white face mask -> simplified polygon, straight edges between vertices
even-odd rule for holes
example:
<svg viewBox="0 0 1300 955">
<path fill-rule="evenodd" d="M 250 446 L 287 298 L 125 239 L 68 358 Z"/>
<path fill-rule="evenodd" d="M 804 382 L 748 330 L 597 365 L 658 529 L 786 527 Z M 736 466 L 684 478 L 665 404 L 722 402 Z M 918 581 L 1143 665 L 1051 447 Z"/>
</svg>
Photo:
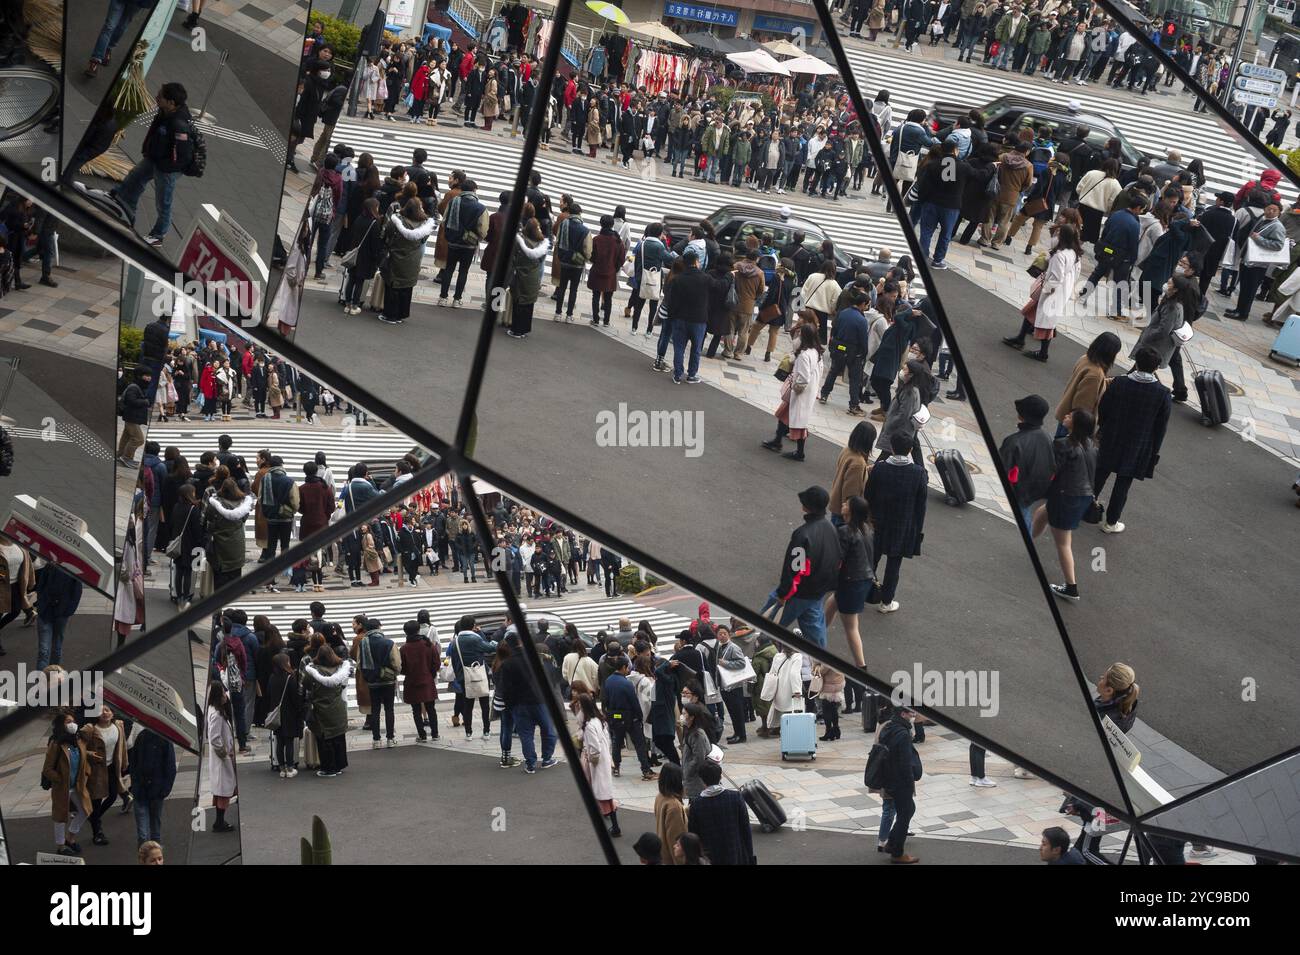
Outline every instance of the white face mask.
<svg viewBox="0 0 1300 955">
<path fill-rule="evenodd" d="M 75 737 L 78 731 L 77 725 L 73 722 L 65 723 L 65 732 L 68 737 Z"/>
</svg>

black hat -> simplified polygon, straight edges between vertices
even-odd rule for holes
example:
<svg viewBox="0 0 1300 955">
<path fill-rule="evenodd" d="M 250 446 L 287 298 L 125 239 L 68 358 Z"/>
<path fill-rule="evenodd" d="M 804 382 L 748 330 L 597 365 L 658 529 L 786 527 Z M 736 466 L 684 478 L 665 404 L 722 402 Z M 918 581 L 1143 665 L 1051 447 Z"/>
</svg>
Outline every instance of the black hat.
<svg viewBox="0 0 1300 955">
<path fill-rule="evenodd" d="M 825 511 L 829 503 L 829 493 L 822 487 L 814 484 L 798 494 L 799 502 L 813 512 Z"/>
<path fill-rule="evenodd" d="M 1048 401 L 1036 394 L 1031 394 L 1015 401 L 1015 409 L 1025 422 L 1033 424 L 1041 425 L 1049 411 Z"/>
</svg>

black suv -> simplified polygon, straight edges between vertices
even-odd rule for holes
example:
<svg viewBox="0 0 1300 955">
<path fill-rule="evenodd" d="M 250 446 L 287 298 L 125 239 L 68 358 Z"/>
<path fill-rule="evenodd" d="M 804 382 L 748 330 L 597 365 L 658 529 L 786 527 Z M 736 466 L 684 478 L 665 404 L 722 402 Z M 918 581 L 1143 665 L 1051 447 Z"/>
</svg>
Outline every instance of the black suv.
<svg viewBox="0 0 1300 955">
<path fill-rule="evenodd" d="M 773 248 L 780 249 L 792 241 L 796 231 L 805 233 L 804 246 L 818 252 L 823 241 L 829 238 L 824 229 L 809 219 L 793 215 L 785 219 L 773 210 L 757 206 L 735 204 L 723 206 L 705 219 L 713 226 L 721 250 L 735 256 L 738 248 L 743 250 L 748 235 L 773 234 Z M 677 215 L 669 215 L 664 218 L 665 226 L 674 239 L 674 244 L 685 243 L 692 228 L 700 219 Z M 835 255 L 838 269 L 847 269 L 850 265 L 850 257 L 835 243 Z"/>
<path fill-rule="evenodd" d="M 1081 110 L 1073 111 L 1066 106 L 1017 95 L 1003 95 L 979 108 L 985 124 L 985 130 L 991 143 L 1008 145 L 1015 141 L 1020 128 L 1027 126 L 1033 128 L 1046 125 L 1052 129 L 1055 138 L 1060 139 L 1072 135 L 1075 127 L 1081 124 L 1089 126 L 1088 142 L 1099 152 L 1109 138 L 1116 138 L 1120 141 L 1123 155 L 1122 165 L 1126 170 L 1133 168 L 1144 154 L 1131 145 L 1111 121 L 1098 114 Z M 938 124 L 936 135 L 941 141 L 952 131 L 956 118 L 967 113 L 972 106 L 950 102 L 937 102 L 930 115 Z"/>
</svg>

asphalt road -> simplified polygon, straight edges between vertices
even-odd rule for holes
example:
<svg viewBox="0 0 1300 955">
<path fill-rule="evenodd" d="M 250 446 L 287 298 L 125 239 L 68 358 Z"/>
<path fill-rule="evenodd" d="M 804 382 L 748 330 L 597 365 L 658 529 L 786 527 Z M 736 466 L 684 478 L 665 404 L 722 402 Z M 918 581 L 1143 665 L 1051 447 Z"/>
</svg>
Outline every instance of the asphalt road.
<svg viewBox="0 0 1300 955">
<path fill-rule="evenodd" d="M 604 857 L 582 808 L 567 764 L 529 777 L 518 770 L 503 770 L 491 758 L 420 747 L 400 747 L 391 751 L 349 753 L 349 770 L 340 778 L 323 780 L 310 773 L 285 781 L 268 771 L 240 771 L 244 864 L 297 864 L 299 838 L 310 835 L 312 815 L 320 815 L 329 829 L 334 864 L 532 865 L 604 864 Z M 760 864 L 887 864 L 887 856 L 875 852 L 870 834 L 818 831 L 763 833 L 754 830 L 755 851 Z M 941 864 L 1037 864 L 1037 853 L 1020 848 L 913 838 L 908 849 L 926 862 Z M 616 842 L 623 863 L 638 864 L 632 844 L 642 831 L 653 831 L 654 821 L 650 813 L 619 810 L 623 837 Z"/>
<path fill-rule="evenodd" d="M 1086 674 L 1096 675 L 1118 659 L 1135 666 L 1142 691 L 1139 717 L 1225 774 L 1240 770 L 1293 746 L 1300 733 L 1300 697 L 1293 691 L 1300 664 L 1295 638 L 1295 607 L 1285 596 L 1300 573 L 1291 468 L 1268 451 L 1229 430 L 1203 428 L 1193 407 L 1175 406 L 1154 480 L 1134 483 L 1123 517 L 1126 533 L 1104 537 L 1095 526 L 1081 525 L 1074 547 L 1083 601 L 1061 609 Z M 952 272 L 935 274 L 980 403 L 997 438 L 1016 429 L 1014 399 L 1036 391 L 1054 407 L 1083 346 L 1061 337 L 1053 343 L 1049 363 L 1029 362 L 998 342 L 1013 331 L 1018 317 L 1013 307 Z M 1050 579 L 1060 580 L 1054 548 L 1045 534 L 1038 549 Z M 1105 547 L 1105 573 L 1091 572 L 1088 552 Z M 1257 684 L 1257 701 L 1243 701 L 1243 682 Z M 1122 356 L 1117 370 L 1127 372 L 1132 364 Z"/>
<path fill-rule="evenodd" d="M 712 387 L 674 386 L 669 376 L 651 372 L 643 355 L 581 324 L 557 325 L 544 318 L 525 342 L 495 337 L 478 410 L 478 459 L 623 540 L 637 544 L 684 577 L 707 583 L 757 611 L 776 582 L 787 536 L 801 517 L 796 493 L 814 482 L 830 486 L 839 448 L 815 436 L 808 442 L 806 463 L 796 464 L 758 447 L 774 428 L 772 415 Z M 995 669 L 999 676 L 999 711 L 983 719 L 971 708 L 943 708 L 953 717 L 1099 796 L 1120 799 L 1115 783 L 1015 525 L 979 510 L 949 508 L 932 492 L 922 559 L 905 562 L 898 597 L 903 610 L 888 618 L 864 615 L 864 640 L 869 670 L 886 680 L 897 671 Z M 334 292 L 308 291 L 296 342 L 353 379 L 378 389 L 441 437 L 453 434 L 472 343 L 466 312 L 419 306 L 406 326 L 386 327 L 367 315 L 345 319 L 336 312 Z M 687 458 L 682 448 L 603 448 L 596 443 L 596 413 L 624 401 L 633 409 L 697 411 L 703 415 L 703 454 Z M 847 658 L 847 647 L 837 625 L 829 647 Z"/>
<path fill-rule="evenodd" d="M 87 865 L 136 865 L 138 860 L 134 813 L 121 814 L 119 801 L 107 811 L 103 819 L 104 832 L 110 843 L 104 847 L 91 844 L 92 830 L 88 823 L 84 825 L 77 839 L 82 848 L 82 855 Z M 3 821 L 11 864 L 34 863 L 36 852 L 54 852 L 52 823 L 47 814 L 39 817 L 4 817 Z M 165 862 L 169 865 L 184 864 L 189 861 L 190 827 L 190 810 L 193 805 L 193 792 L 186 794 L 175 794 L 164 802 L 162 830 Z M 238 840 L 238 833 L 228 833 L 222 838 Z M 206 838 L 216 838 L 216 834 L 205 833 Z"/>
</svg>

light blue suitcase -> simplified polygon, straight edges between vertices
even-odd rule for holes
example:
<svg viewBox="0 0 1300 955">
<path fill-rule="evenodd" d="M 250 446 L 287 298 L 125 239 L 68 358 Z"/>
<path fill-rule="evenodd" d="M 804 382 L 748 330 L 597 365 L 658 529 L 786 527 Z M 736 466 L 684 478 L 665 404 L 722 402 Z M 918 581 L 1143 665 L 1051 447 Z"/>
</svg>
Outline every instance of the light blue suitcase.
<svg viewBox="0 0 1300 955">
<path fill-rule="evenodd" d="M 1286 320 L 1282 328 L 1279 332 L 1269 352 L 1270 357 L 1282 357 L 1300 365 L 1300 315 L 1292 314 Z"/>
<path fill-rule="evenodd" d="M 792 757 L 806 757 L 815 761 L 816 755 L 816 714 L 811 712 L 782 713 L 780 728 L 781 754 L 782 761 Z"/>
</svg>

